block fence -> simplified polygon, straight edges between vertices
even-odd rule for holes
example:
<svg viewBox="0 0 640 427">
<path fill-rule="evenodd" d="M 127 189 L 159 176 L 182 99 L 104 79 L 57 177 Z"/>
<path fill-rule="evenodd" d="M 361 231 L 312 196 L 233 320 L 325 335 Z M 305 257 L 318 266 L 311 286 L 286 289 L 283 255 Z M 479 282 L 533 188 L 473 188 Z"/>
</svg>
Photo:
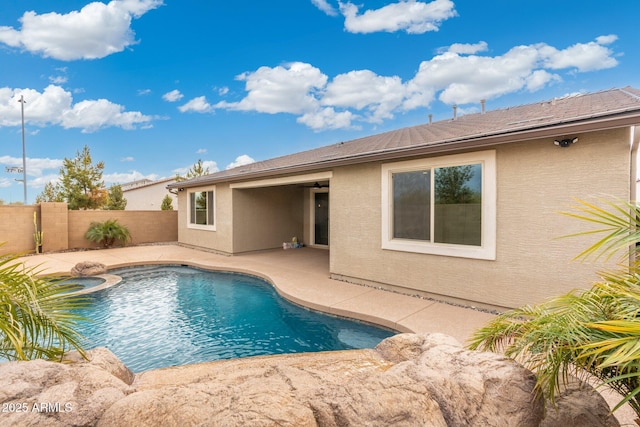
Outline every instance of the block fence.
<svg viewBox="0 0 640 427">
<path fill-rule="evenodd" d="M 130 231 L 132 240 L 129 244 L 137 244 L 163 242 L 176 242 L 178 238 L 178 211 L 129 211 L 107 210 L 68 210 L 67 203 L 42 203 L 37 205 L 17 206 L 0 206 L 0 243 L 5 242 L 0 248 L 0 254 L 14 253 L 18 254 L 35 252 L 35 245 L 34 236 L 35 230 L 33 220 L 35 211 L 39 230 L 43 232 L 42 252 L 53 252 L 74 249 L 97 248 L 101 245 L 85 240 L 84 235 L 92 222 L 103 222 L 110 219 L 116 219 L 118 223 L 127 227 Z"/>
</svg>

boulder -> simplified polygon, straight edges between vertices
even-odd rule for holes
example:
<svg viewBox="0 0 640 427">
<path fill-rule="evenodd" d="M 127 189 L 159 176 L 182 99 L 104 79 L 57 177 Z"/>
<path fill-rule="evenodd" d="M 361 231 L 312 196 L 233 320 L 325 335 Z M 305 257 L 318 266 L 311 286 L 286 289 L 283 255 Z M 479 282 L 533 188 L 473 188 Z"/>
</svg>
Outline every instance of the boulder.
<svg viewBox="0 0 640 427">
<path fill-rule="evenodd" d="M 133 391 L 130 385 L 90 361 L 82 360 L 70 364 L 36 360 L 27 362 L 12 362 L 0 363 L 0 400 L 1 406 L 0 425 L 5 426 L 87 426 L 95 425 L 101 417 L 104 411 Z M 90 360 L 95 350 L 86 352 Z M 99 349 L 98 353 L 109 352 L 105 349 Z M 112 359 L 117 359 L 113 354 Z"/>
<path fill-rule="evenodd" d="M 534 394 L 535 379 L 529 370 L 500 355 L 466 350 L 455 339 L 439 334 L 400 334 L 383 341 L 374 349 L 254 357 L 151 370 L 134 375 L 108 349 L 89 350 L 87 361 L 77 354 L 70 354 L 60 363 L 41 361 L 0 363 L 0 403 L 5 412 L 0 415 L 1 426 L 155 426 L 159 425 L 292 426 L 516 426 L 539 426 L 544 416 L 544 402 Z M 573 426 L 566 417 L 593 425 L 591 418 L 580 418 L 582 409 L 563 418 L 545 418 L 546 427 L 558 425 Z M 557 405 L 561 414 L 568 410 L 560 398 Z M 585 405 L 598 406 L 591 399 Z"/>
<path fill-rule="evenodd" d="M 70 272 L 72 276 L 80 277 L 85 276 L 92 276 L 104 274 L 108 271 L 105 265 L 100 263 L 96 262 L 85 261 L 77 264 L 72 268 Z"/>
</svg>

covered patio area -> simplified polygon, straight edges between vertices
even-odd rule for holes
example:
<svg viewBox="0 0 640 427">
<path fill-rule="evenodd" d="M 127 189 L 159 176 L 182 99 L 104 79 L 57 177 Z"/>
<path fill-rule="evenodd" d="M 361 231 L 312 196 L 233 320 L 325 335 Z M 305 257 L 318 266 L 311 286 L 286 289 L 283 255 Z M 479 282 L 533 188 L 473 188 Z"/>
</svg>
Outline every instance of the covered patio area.
<svg viewBox="0 0 640 427">
<path fill-rule="evenodd" d="M 173 244 L 161 245 L 136 246 L 101 250 L 51 253 L 27 256 L 20 259 L 28 266 L 35 266 L 45 274 L 67 274 L 78 263 L 86 261 L 98 262 L 112 268 L 136 265 L 165 264 L 187 265 L 208 269 L 242 272 L 262 277 L 272 283 L 281 295 L 293 302 L 309 308 L 341 316 L 349 317 L 373 323 L 402 332 L 439 332 L 447 334 L 465 343 L 472 333 L 492 318 L 492 314 L 472 309 L 335 280 L 329 279 L 329 250 L 307 248 L 287 250 L 272 250 L 232 256 L 226 256 Z"/>
</svg>

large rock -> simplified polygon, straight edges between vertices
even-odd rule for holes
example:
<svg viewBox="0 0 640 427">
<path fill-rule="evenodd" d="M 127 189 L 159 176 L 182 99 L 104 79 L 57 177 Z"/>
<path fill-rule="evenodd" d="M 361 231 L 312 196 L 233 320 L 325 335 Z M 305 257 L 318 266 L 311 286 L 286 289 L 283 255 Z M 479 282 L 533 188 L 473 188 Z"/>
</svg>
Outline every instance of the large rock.
<svg viewBox="0 0 640 427">
<path fill-rule="evenodd" d="M 59 363 L 40 360 L 25 362 L 9 362 L 0 364 L 0 401 L 1 405 L 0 426 L 89 426 L 95 425 L 107 409 L 133 391 L 130 385 L 113 375 L 102 367 L 108 362 L 116 365 L 121 362 L 111 353 L 103 348 L 87 352 L 87 356 L 91 359 L 93 353 L 98 354 L 99 364 L 95 365 L 90 361 L 80 360 L 72 364 Z"/>
<path fill-rule="evenodd" d="M 0 413 L 0 426 L 94 426 L 189 426 L 193 425 L 262 426 L 539 426 L 544 413 L 543 402 L 533 394 L 535 379 L 531 373 L 511 360 L 496 354 L 467 351 L 453 338 L 437 334 L 426 335 L 400 334 L 385 340 L 375 349 L 268 356 L 214 362 L 149 371 L 134 375 L 107 349 L 96 349 L 89 352 L 90 361 L 86 361 L 76 354 L 66 358 L 64 364 L 41 361 L 0 363 L 0 402 L 3 408 L 13 408 L 13 413 Z M 36 411 L 44 401 L 52 404 L 49 412 Z M 24 408 L 28 411 L 16 413 L 15 408 Z"/>
<path fill-rule="evenodd" d="M 72 276 L 76 276 L 80 277 L 87 276 L 92 276 L 104 274 L 108 271 L 105 265 L 100 263 L 96 262 L 85 261 L 77 264 L 72 268 L 70 272 Z"/>
</svg>

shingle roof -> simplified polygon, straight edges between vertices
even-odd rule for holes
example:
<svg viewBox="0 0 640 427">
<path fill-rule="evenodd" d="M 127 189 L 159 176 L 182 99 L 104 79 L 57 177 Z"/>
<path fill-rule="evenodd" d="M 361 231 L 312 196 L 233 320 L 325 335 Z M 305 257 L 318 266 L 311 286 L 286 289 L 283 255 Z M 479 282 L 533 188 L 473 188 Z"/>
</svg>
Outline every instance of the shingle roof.
<svg viewBox="0 0 640 427">
<path fill-rule="evenodd" d="M 640 89 L 626 87 L 593 93 L 577 95 L 524 105 L 460 116 L 456 118 L 405 128 L 313 149 L 246 165 L 181 182 L 178 186 L 189 187 L 212 183 L 250 179 L 300 172 L 327 169 L 334 166 L 383 159 L 406 157 L 429 153 L 466 149 L 480 146 L 519 141 L 553 135 L 557 136 L 581 130 L 603 129 L 640 124 Z"/>
</svg>

